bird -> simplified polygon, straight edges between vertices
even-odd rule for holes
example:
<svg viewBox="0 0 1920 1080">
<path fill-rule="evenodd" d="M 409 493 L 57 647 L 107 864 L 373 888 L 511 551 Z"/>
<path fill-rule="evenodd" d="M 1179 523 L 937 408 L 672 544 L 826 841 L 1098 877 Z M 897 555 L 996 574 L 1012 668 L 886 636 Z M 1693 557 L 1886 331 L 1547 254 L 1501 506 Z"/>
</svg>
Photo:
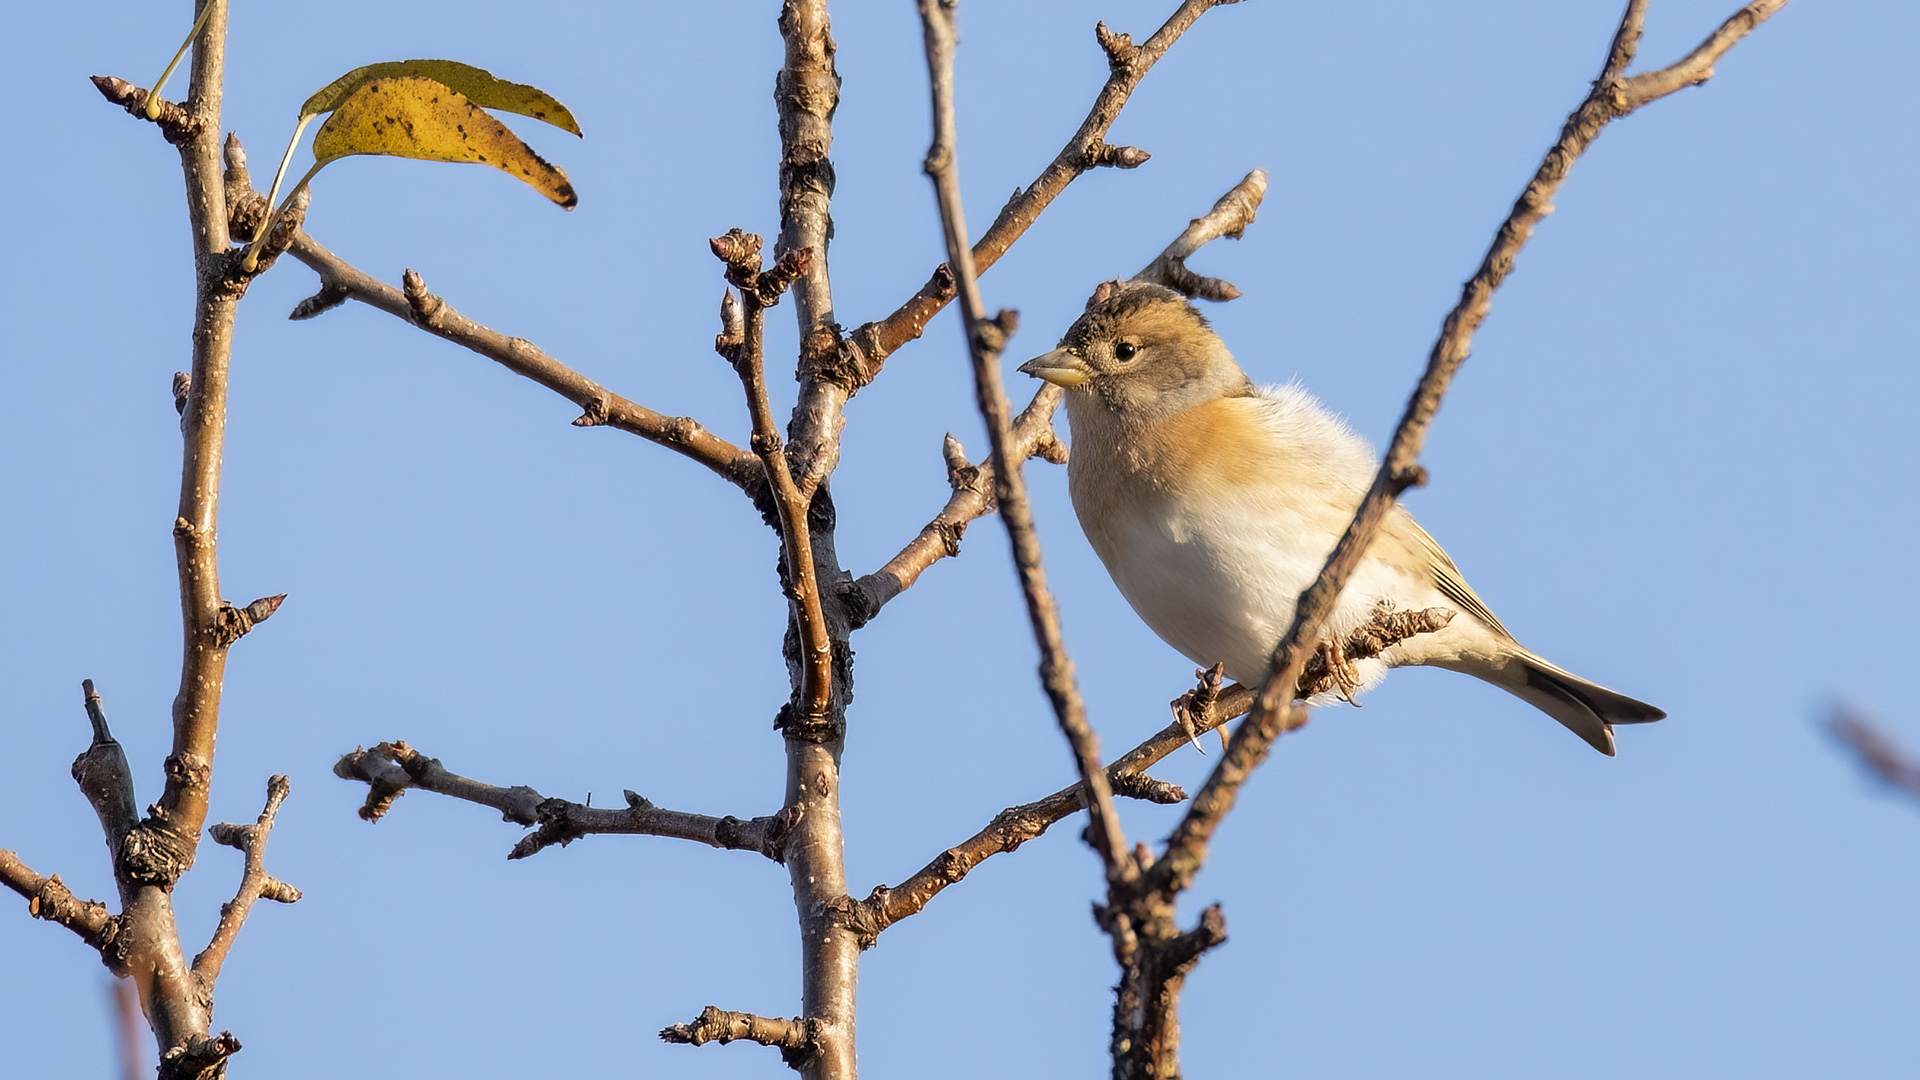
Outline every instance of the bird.
<svg viewBox="0 0 1920 1080">
<path fill-rule="evenodd" d="M 1135 612 L 1165 642 L 1201 666 L 1222 665 L 1229 678 L 1257 686 L 1304 590 L 1315 580 L 1371 484 L 1378 462 L 1370 445 L 1298 384 L 1257 387 L 1204 317 L 1181 293 L 1155 283 L 1104 282 L 1053 350 L 1020 366 L 1020 371 L 1063 388 L 1071 439 L 1067 480 L 1072 504 L 1088 541 Z M 1423 665 L 1463 672 L 1505 690 L 1552 717 L 1604 755 L 1614 756 L 1613 726 L 1662 720 L 1664 711 L 1572 674 L 1523 647 L 1467 584 L 1452 559 L 1397 503 L 1337 601 L 1326 632 L 1335 645 L 1384 610 L 1453 612 L 1439 629 L 1407 638 L 1372 657 L 1333 663 L 1346 669 L 1338 690 L 1314 696 L 1311 705 L 1354 695 L 1378 683 L 1394 666 Z"/>
</svg>

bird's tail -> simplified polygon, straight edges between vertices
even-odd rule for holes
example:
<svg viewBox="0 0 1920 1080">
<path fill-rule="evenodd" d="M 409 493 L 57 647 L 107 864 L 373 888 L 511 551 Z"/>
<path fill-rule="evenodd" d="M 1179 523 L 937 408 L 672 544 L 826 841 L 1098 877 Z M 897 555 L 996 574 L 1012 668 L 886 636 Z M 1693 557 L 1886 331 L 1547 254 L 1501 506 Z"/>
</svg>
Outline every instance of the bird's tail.
<svg viewBox="0 0 1920 1080">
<path fill-rule="evenodd" d="M 1519 647 L 1495 671 L 1473 672 L 1548 714 L 1602 753 L 1611 756 L 1615 754 L 1611 725 L 1645 723 L 1662 719 L 1667 715 L 1661 709 L 1580 678 Z"/>
</svg>

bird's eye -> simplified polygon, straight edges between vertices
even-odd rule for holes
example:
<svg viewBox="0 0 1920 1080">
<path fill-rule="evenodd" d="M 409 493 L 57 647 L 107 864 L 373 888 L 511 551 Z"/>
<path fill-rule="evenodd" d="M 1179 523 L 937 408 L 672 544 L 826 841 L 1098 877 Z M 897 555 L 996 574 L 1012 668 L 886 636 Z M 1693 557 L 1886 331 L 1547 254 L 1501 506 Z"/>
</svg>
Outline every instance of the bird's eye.
<svg viewBox="0 0 1920 1080">
<path fill-rule="evenodd" d="M 1124 362 L 1129 361 L 1134 358 L 1137 353 L 1137 346 L 1128 342 L 1120 342 L 1114 348 L 1114 355 L 1117 360 Z"/>
</svg>

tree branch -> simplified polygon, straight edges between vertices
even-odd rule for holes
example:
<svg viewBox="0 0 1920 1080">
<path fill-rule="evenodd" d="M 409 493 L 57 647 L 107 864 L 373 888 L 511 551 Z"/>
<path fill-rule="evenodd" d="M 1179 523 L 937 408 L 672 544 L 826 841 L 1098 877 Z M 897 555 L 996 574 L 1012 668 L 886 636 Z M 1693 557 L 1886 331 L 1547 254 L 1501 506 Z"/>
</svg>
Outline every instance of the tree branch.
<svg viewBox="0 0 1920 1080">
<path fill-rule="evenodd" d="M 812 258 L 805 248 L 784 255 L 771 271 L 761 272 L 761 237 L 736 229 L 710 242 L 715 255 L 727 265 L 727 280 L 740 289 L 742 311 L 734 312 L 732 294 L 727 292 L 722 305 L 723 332 L 716 338 L 716 351 L 729 360 L 741 380 L 751 418 L 753 450 L 763 464 L 784 554 L 784 585 L 792 603 L 802 648 L 799 696 L 803 721 L 816 725 L 827 721 L 832 689 L 832 649 L 817 580 L 809 521 L 811 498 L 796 485 L 771 410 L 764 373 L 763 342 L 764 311 L 778 302 L 781 293 L 804 276 Z"/>
<path fill-rule="evenodd" d="M 99 901 L 78 899 L 61 881 L 59 875 L 41 876 L 21 862 L 15 852 L 0 848 L 0 881 L 27 900 L 29 916 L 56 923 L 71 930 L 99 954 L 109 969 L 120 975 L 125 975 L 124 956 L 126 941 L 121 937 L 125 926 Z"/>
<path fill-rule="evenodd" d="M 209 945 L 193 960 L 192 970 L 206 993 L 211 996 L 223 964 L 255 901 L 261 897 L 285 904 L 295 903 L 302 897 L 299 890 L 269 875 L 264 868 L 264 853 L 278 810 L 291 789 L 286 775 L 275 775 L 268 781 L 268 795 L 263 809 L 254 824 L 245 826 L 222 823 L 209 828 L 209 834 L 217 843 L 237 849 L 244 854 L 243 876 L 233 901 L 222 906 L 220 918 Z"/>
<path fill-rule="evenodd" d="M 831 159 L 832 119 L 839 101 L 841 80 L 834 63 L 836 49 L 825 0 L 784 0 L 778 23 L 784 46 L 784 65 L 776 77 L 775 94 L 782 151 L 779 171 L 781 231 L 775 245 L 775 261 L 794 255 L 808 255 L 807 268 L 794 286 L 795 314 L 802 346 L 796 374 L 801 388 L 787 429 L 793 444 L 789 453 L 802 490 L 808 497 L 837 464 L 845 403 L 852 392 L 838 373 L 840 329 L 833 319 L 828 252 L 833 233 L 830 204 L 837 179 Z"/>
<path fill-rule="evenodd" d="M 1197 274 L 1187 269 L 1184 261 L 1206 244 L 1222 237 L 1240 239 L 1246 227 L 1253 223 L 1268 186 L 1268 177 L 1264 169 L 1254 169 L 1218 199 L 1208 213 L 1192 220 L 1185 231 L 1132 279 L 1163 285 L 1190 297 L 1222 302 L 1238 298 L 1241 290 L 1224 280 Z"/>
<path fill-rule="evenodd" d="M 1894 739 L 1865 717 L 1846 708 L 1836 708 L 1827 723 L 1828 731 L 1852 752 L 1860 764 L 1877 779 L 1905 795 L 1920 799 L 1920 761 L 1908 755 Z"/>
<path fill-rule="evenodd" d="M 583 836 L 597 834 L 649 835 L 690 840 L 717 848 L 758 852 L 777 862 L 782 860 L 785 838 L 796 818 L 788 813 L 745 820 L 729 816 L 720 818 L 663 809 L 630 790 L 625 793 L 626 809 L 605 809 L 545 796 L 528 786 L 499 787 L 458 775 L 400 740 L 344 754 L 333 767 L 336 777 L 368 783 L 370 792 L 358 815 L 370 822 L 378 822 L 391 808 L 395 799 L 413 788 L 493 808 L 508 822 L 538 828 L 516 844 L 507 858 L 523 859 L 555 844 L 563 846 Z"/>
<path fill-rule="evenodd" d="M 992 856 L 1017 850 L 1021 845 L 1045 833 L 1055 823 L 1085 808 L 1081 787 L 1077 782 L 1037 801 L 1002 810 L 985 828 L 960 844 L 945 850 L 911 878 L 894 887 L 877 886 L 864 901 L 846 912 L 849 923 L 865 936 L 867 946 L 885 928 L 924 909 L 935 896 Z M 1176 720 L 1114 761 L 1104 769 L 1114 794 L 1162 804 L 1182 802 L 1188 797 L 1179 787 L 1149 777 L 1145 771 L 1202 733 L 1221 728 L 1250 709 L 1256 691 L 1236 683 L 1221 685 L 1218 669 L 1200 673 L 1200 685 L 1170 703 Z M 1417 633 L 1429 632 L 1446 624 L 1430 611 L 1417 613 L 1377 610 L 1373 619 L 1354 630 L 1343 643 L 1348 662 L 1370 658 Z M 1298 689 L 1299 697 L 1309 697 L 1331 688 L 1331 676 L 1310 663 Z M 1301 710 L 1294 727 L 1305 724 L 1307 713 Z"/>
<path fill-rule="evenodd" d="M 1790 0 L 1755 0 L 1731 16 L 1687 56 L 1666 68 L 1637 75 L 1624 81 L 1622 106 L 1625 113 L 1679 90 L 1705 82 L 1715 74 L 1713 66 L 1726 52 L 1760 24 L 1786 5 Z"/>
<path fill-rule="evenodd" d="M 990 321 L 985 314 L 967 238 L 958 179 L 952 80 L 954 8 L 949 0 L 919 0 L 931 86 L 934 138 L 924 165 L 937 196 L 950 267 L 954 270 L 966 338 L 973 365 L 979 407 L 991 440 L 996 500 L 1007 530 L 1035 638 L 1041 652 L 1041 680 L 1072 750 L 1090 806 L 1089 843 L 1101 857 L 1111 883 L 1129 879 L 1133 871 L 1104 770 L 1100 766 L 1097 740 L 1087 720 L 1066 649 L 1055 602 L 1046 584 L 1040 549 L 1021 473 L 1024 455 L 1014 455 L 1010 430 L 1010 408 L 1001 379 L 999 356 L 1016 323 L 1013 312 L 1003 311 Z"/>
<path fill-rule="evenodd" d="M 506 336 L 463 316 L 441 298 L 428 292 L 421 277 L 410 269 L 404 276 L 405 291 L 397 290 L 357 270 L 302 231 L 294 237 L 289 253 L 321 275 L 321 291 L 294 310 L 293 318 L 310 318 L 349 297 L 402 319 L 438 337 L 464 347 L 572 401 L 584 410 L 575 427 L 609 426 L 639 436 L 681 454 L 752 495 L 761 481 L 762 470 L 754 455 L 718 437 L 690 417 L 667 417 L 614 393 L 563 364 L 526 339 Z"/>
<path fill-rule="evenodd" d="M 1133 46 L 1129 35 L 1110 32 L 1103 22 L 1096 27 L 1096 37 L 1109 59 L 1110 74 L 1085 119 L 1054 160 L 1045 167 L 1033 183 L 1010 200 L 971 250 L 976 275 L 992 267 L 1072 181 L 1093 167 L 1135 168 L 1149 157 L 1133 147 L 1109 147 L 1103 138 L 1145 75 L 1207 10 L 1239 0 L 1186 0 L 1144 44 Z M 956 296 L 950 263 L 938 267 L 916 295 L 884 319 L 864 324 L 846 338 L 840 367 L 849 383 L 849 394 L 874 380 L 888 356 L 923 333 L 925 325 Z"/>
<path fill-rule="evenodd" d="M 828 276 L 829 206 L 835 178 L 831 161 L 832 117 L 840 94 L 826 0 L 783 0 L 779 22 L 785 57 L 774 88 L 781 140 L 780 201 L 782 219 L 776 267 L 803 257 L 794 310 L 800 335 L 799 395 L 786 432 L 793 446 L 772 469 L 789 471 L 799 495 L 796 515 L 792 490 L 777 499 L 788 507 L 784 585 L 795 600 L 782 646 L 794 693 L 774 721 L 784 740 L 787 769 L 782 813 L 795 816 L 785 850 L 801 944 L 801 1011 L 813 1024 L 813 1052 L 787 1059 L 808 1080 L 852 1080 L 856 1073 L 856 1007 L 859 949 L 854 938 L 834 921 L 831 906 L 846 895 L 844 839 L 840 813 L 841 763 L 852 684 L 851 616 L 838 596 L 848 576 L 839 564 L 835 542 L 836 517 L 827 478 L 838 459 L 847 390 L 835 372 L 840 330 L 834 321 Z M 819 594 L 821 583 L 835 589 L 832 597 Z"/>
<path fill-rule="evenodd" d="M 820 1022 L 810 1018 L 768 1018 L 746 1013 L 724 1011 L 708 1005 L 694 1022 L 671 1025 L 659 1033 L 661 1039 L 669 1043 L 699 1046 L 707 1042 L 717 1042 L 724 1045 L 734 1041 L 746 1040 L 781 1049 L 783 1058 L 796 1069 L 817 1052 Z"/>
<path fill-rule="evenodd" d="M 967 465 L 958 441 L 947 435 L 948 477 L 952 493 L 944 507 L 903 549 L 879 569 L 850 584 L 849 606 L 856 609 L 856 625 L 864 625 L 894 598 L 913 586 L 926 569 L 942 558 L 956 556 L 969 523 L 993 511 L 995 474 L 991 455 L 974 464 Z M 1036 456 L 1059 464 L 1065 461 L 1066 447 L 1058 439 L 1051 422 L 1061 396 L 1060 388 L 1044 384 L 1013 423 L 1009 435 L 1009 453 L 1020 462 Z"/>
</svg>

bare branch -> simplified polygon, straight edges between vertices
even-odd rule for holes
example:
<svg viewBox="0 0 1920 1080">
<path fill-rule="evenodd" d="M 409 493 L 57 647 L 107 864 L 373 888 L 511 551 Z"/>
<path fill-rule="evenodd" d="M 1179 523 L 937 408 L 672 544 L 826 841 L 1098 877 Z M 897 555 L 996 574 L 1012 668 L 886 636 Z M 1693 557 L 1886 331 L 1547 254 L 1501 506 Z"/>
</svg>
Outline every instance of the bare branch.
<svg viewBox="0 0 1920 1080">
<path fill-rule="evenodd" d="M 713 434 L 693 419 L 660 414 L 610 391 L 558 361 L 526 339 L 506 336 L 464 317 L 442 299 L 427 292 L 422 279 L 410 269 L 405 276 L 406 291 L 397 290 L 357 270 L 302 231 L 293 238 L 290 254 L 322 276 L 321 291 L 295 308 L 292 318 L 312 318 L 349 297 L 409 322 L 434 335 L 464 347 L 559 394 L 583 408 L 575 426 L 608 426 L 639 436 L 688 457 L 752 495 L 761 481 L 762 468 L 752 454 Z"/>
<path fill-rule="evenodd" d="M 152 1072 L 140 1045 L 145 1035 L 145 1023 L 140 1013 L 136 990 L 129 978 L 114 978 L 110 991 L 115 1015 L 115 1024 L 122 1080 L 144 1080 Z"/>
<path fill-rule="evenodd" d="M 1071 746 L 1090 807 L 1089 843 L 1101 857 L 1112 883 L 1129 879 L 1133 872 L 1105 773 L 1100 764 L 1097 740 L 1087 720 L 1066 649 L 1055 602 L 1046 584 L 1040 549 L 1021 473 L 1025 455 L 1015 455 L 1011 444 L 1010 408 L 1001 379 L 999 356 L 1017 320 L 1008 310 L 988 320 L 978 288 L 960 197 L 952 83 L 955 8 L 946 0 L 920 0 L 932 97 L 934 140 L 924 165 L 936 191 L 949 260 L 955 276 L 966 339 L 973 364 L 978 404 L 991 439 L 996 501 L 1007 529 L 1033 631 L 1042 655 L 1041 678 L 1061 728 Z"/>
<path fill-rule="evenodd" d="M 1897 791 L 1915 798 L 1920 798 L 1920 760 L 1911 756 L 1886 732 L 1865 717 L 1845 707 L 1837 707 L 1827 722 L 1829 732 L 1852 751 L 1861 765 L 1875 777 Z"/>
<path fill-rule="evenodd" d="M 820 1025 L 819 1021 L 809 1018 L 780 1019 L 763 1017 L 747 1013 L 724 1011 L 708 1005 L 694 1022 L 672 1025 L 659 1033 L 661 1039 L 669 1043 L 699 1046 L 707 1042 L 729 1043 L 744 1040 L 779 1048 L 789 1064 L 797 1068 L 817 1051 Z"/>
<path fill-rule="evenodd" d="M 972 465 L 948 463 L 949 482 L 953 490 L 945 506 L 902 550 L 879 569 L 855 581 L 843 595 L 853 612 L 856 625 L 864 625 L 891 600 L 913 586 L 923 572 L 940 559 L 957 555 L 968 524 L 993 510 L 994 469 L 991 455 Z M 1009 452 L 1017 461 L 1037 457 L 1064 463 L 1066 447 L 1058 439 L 1050 421 L 1060 399 L 1061 389 L 1046 383 L 1014 421 L 1009 434 Z M 949 445 L 958 447 L 949 434 Z"/>
<path fill-rule="evenodd" d="M 1789 0 L 1754 0 L 1730 17 L 1694 50 L 1681 60 L 1666 68 L 1640 74 L 1626 80 L 1623 87 L 1622 114 L 1681 89 L 1702 83 L 1713 76 L 1715 63 L 1731 48 L 1760 24 L 1784 7 Z"/>
<path fill-rule="evenodd" d="M 370 793 L 359 813 L 364 820 L 377 823 L 406 790 L 418 789 L 493 808 L 508 822 L 539 828 L 516 844 L 508 858 L 522 859 L 555 844 L 565 845 L 583 836 L 597 834 L 650 835 L 690 840 L 723 849 L 755 851 L 777 862 L 783 859 L 785 838 L 797 819 L 789 813 L 744 820 L 729 816 L 720 818 L 662 809 L 632 791 L 625 792 L 626 809 L 599 808 L 545 796 L 528 786 L 497 787 L 450 772 L 437 759 L 426 756 L 402 741 L 383 743 L 343 755 L 333 769 L 337 777 L 369 783 Z"/>
<path fill-rule="evenodd" d="M 1632 54 L 1646 0 L 1631 0 L 1591 93 L 1574 112 L 1497 233 L 1477 272 L 1463 287 L 1461 299 L 1445 319 L 1425 371 L 1408 404 L 1372 486 L 1315 583 L 1300 598 L 1291 627 L 1273 653 L 1268 674 L 1249 717 L 1237 730 L 1228 750 L 1192 804 L 1153 869 L 1151 886 L 1170 895 L 1186 888 L 1204 860 L 1212 833 L 1236 800 L 1238 790 L 1302 707 L 1290 703 L 1335 602 L 1400 492 L 1426 479 L 1417 461 L 1427 430 L 1453 377 L 1466 358 L 1473 334 L 1490 310 L 1491 300 L 1538 222 L 1551 210 L 1552 197 L 1576 160 L 1607 124 L 1638 107 L 1621 75 Z M 1698 68 L 1708 71 L 1712 59 L 1784 3 L 1751 3 L 1708 42 L 1725 40 Z"/>
<path fill-rule="evenodd" d="M 804 278 L 812 258 L 804 248 L 782 257 L 772 270 L 761 272 L 761 237 L 736 229 L 710 242 L 715 255 L 727 263 L 727 279 L 740 289 L 741 304 L 737 326 L 728 305 L 723 305 L 723 332 L 716 340 L 716 349 L 730 361 L 742 383 L 752 423 L 752 445 L 765 470 L 784 551 L 785 585 L 794 607 L 802 647 L 801 676 L 798 699 L 805 723 L 826 723 L 832 690 L 832 649 L 818 585 L 808 518 L 812 498 L 796 486 L 771 409 L 764 373 L 763 342 L 764 313 L 790 285 Z"/>
<path fill-rule="evenodd" d="M 1142 45 L 1134 46 L 1127 34 L 1114 34 L 1100 23 L 1095 34 L 1109 58 L 1110 74 L 1084 121 L 1053 161 L 1046 166 L 1033 183 L 1010 200 L 971 251 L 976 274 L 984 273 L 1000 259 L 1068 185 L 1089 169 L 1107 163 L 1131 168 L 1147 156 L 1131 147 L 1110 152 L 1103 139 L 1140 82 L 1164 54 L 1208 9 L 1238 0 L 1185 0 L 1158 30 Z M 887 357 L 922 334 L 927 323 L 955 297 L 954 280 L 948 264 L 941 265 L 916 295 L 883 320 L 864 324 L 846 338 L 843 366 L 851 392 L 874 380 Z"/>
<path fill-rule="evenodd" d="M 879 886 L 847 918 L 869 939 L 899 920 L 918 913 L 942 890 L 994 855 L 1013 851 L 1047 831 L 1053 824 L 1085 808 L 1080 785 L 1075 783 L 1040 800 L 1003 810 L 979 833 L 942 853 L 912 877 L 895 887 Z M 1237 683 L 1221 686 L 1212 673 L 1202 672 L 1200 685 L 1170 703 L 1176 720 L 1114 761 L 1104 770 L 1114 794 L 1164 804 L 1183 801 L 1188 797 L 1179 787 L 1149 777 L 1145 771 L 1199 734 L 1219 729 L 1251 708 L 1255 691 Z M 1348 663 L 1369 658 L 1414 634 L 1438 629 L 1452 613 L 1439 608 L 1417 613 L 1382 610 L 1346 638 L 1343 651 Z M 1299 688 L 1302 698 L 1319 693 L 1331 687 L 1324 670 L 1310 665 Z M 1293 726 L 1305 724 L 1307 713 L 1301 709 Z"/>
<path fill-rule="evenodd" d="M 807 268 L 794 286 L 794 309 L 802 347 L 796 374 L 801 386 L 788 428 L 793 444 L 789 452 L 801 491 L 809 497 L 837 462 L 844 406 L 852 391 L 839 370 L 840 330 L 834 319 L 829 270 L 829 249 L 833 228 L 829 207 L 837 179 L 831 159 L 832 119 L 839 101 L 841 79 L 835 67 L 835 46 L 825 0 L 783 0 L 778 24 L 784 46 L 784 65 L 776 76 L 775 95 L 782 149 L 779 171 L 781 230 L 773 251 L 776 262 L 795 254 L 808 256 Z"/>
<path fill-rule="evenodd" d="M 840 814 L 841 760 L 852 684 L 851 618 L 837 594 L 847 576 L 836 555 L 834 504 L 825 482 L 838 459 L 844 406 L 853 386 L 839 371 L 840 329 L 834 322 L 828 276 L 829 206 L 835 180 L 831 161 L 832 117 L 840 94 L 826 0 L 783 0 L 778 25 L 785 53 L 774 89 L 781 141 L 780 191 L 781 229 L 775 266 L 798 266 L 803 276 L 794 286 L 796 318 L 800 334 L 799 395 L 786 432 L 793 445 L 769 475 L 789 470 L 798 493 L 785 489 L 774 497 L 784 505 L 785 586 L 795 600 L 783 646 L 794 694 L 774 720 L 783 737 L 787 769 L 782 813 L 796 816 L 786 847 L 786 862 L 801 939 L 801 1012 L 813 1022 L 813 1052 L 786 1058 L 808 1080 L 854 1080 L 859 944 L 831 917 L 830 906 L 846 892 L 843 833 Z M 832 598 L 819 595 L 821 582 L 837 588 Z"/>
<path fill-rule="evenodd" d="M 138 119 L 146 120 L 145 107 L 150 91 L 113 76 L 93 76 L 89 78 L 102 96 Z M 151 118 L 168 142 L 178 145 L 191 139 L 199 129 L 198 122 L 185 105 L 162 101 L 157 117 Z"/>
<path fill-rule="evenodd" d="M 223 823 L 212 826 L 208 832 L 216 842 L 241 851 L 244 856 L 243 876 L 234 899 L 222 906 L 220 918 L 209 945 L 193 961 L 192 970 L 207 994 L 212 994 L 222 966 L 256 899 L 263 898 L 286 904 L 297 902 L 302 896 L 299 890 L 270 876 L 264 869 L 264 854 L 277 812 L 290 790 L 288 777 L 277 774 L 269 779 L 267 800 L 255 824 L 244 826 Z"/>
<path fill-rule="evenodd" d="M 101 955 L 103 962 L 117 974 L 125 975 L 124 957 L 123 922 L 115 917 L 105 905 L 97 901 L 78 899 L 61 881 L 59 875 L 41 876 L 21 862 L 15 852 L 0 848 L 0 881 L 27 900 L 29 916 L 66 926 Z"/>
<path fill-rule="evenodd" d="M 104 711 L 103 703 L 91 679 L 83 680 L 83 704 L 92 727 L 92 739 L 88 749 L 75 759 L 71 771 L 75 781 L 96 812 L 111 855 L 117 867 L 126 838 L 139 824 L 136 795 L 130 769 L 122 747 L 112 736 Z"/>
<path fill-rule="evenodd" d="M 1241 294 L 1238 288 L 1223 280 L 1196 274 L 1186 268 L 1185 260 L 1206 244 L 1223 236 L 1238 240 L 1254 219 L 1268 187 L 1267 173 L 1261 169 L 1255 169 L 1221 197 L 1207 214 L 1192 220 L 1184 232 L 1133 279 L 1163 285 L 1190 297 L 1222 302 L 1238 298 Z"/>
</svg>

